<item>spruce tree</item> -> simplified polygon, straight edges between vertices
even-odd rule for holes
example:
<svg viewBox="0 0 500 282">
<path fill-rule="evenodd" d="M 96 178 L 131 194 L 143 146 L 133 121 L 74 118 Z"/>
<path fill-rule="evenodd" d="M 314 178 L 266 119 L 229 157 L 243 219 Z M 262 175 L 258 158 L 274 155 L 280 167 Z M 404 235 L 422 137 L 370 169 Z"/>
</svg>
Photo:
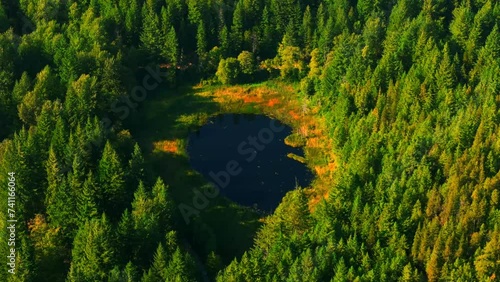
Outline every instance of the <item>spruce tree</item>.
<svg viewBox="0 0 500 282">
<path fill-rule="evenodd" d="M 175 85 L 176 74 L 179 61 L 179 46 L 177 37 L 176 32 L 173 26 L 169 26 L 171 27 L 167 29 L 165 40 L 165 45 L 163 49 L 163 58 L 167 61 L 168 67 L 168 78 L 169 82 Z"/>
<path fill-rule="evenodd" d="M 174 212 L 174 203 L 169 192 L 168 186 L 166 186 L 161 178 L 158 178 L 155 184 L 152 189 L 152 203 L 158 215 L 159 223 L 163 231 L 166 231 L 173 227 L 173 220 L 172 216 Z"/>
<path fill-rule="evenodd" d="M 87 175 L 87 177 L 83 183 L 81 191 L 78 191 L 77 196 L 77 207 L 78 213 L 77 215 L 80 223 L 83 224 L 87 220 L 94 218 L 98 215 L 98 207 L 96 201 L 96 196 L 97 192 L 96 181 L 91 170 Z"/>
<path fill-rule="evenodd" d="M 153 263 L 150 269 L 151 273 L 151 278 L 156 280 L 159 281 L 166 281 L 167 279 L 167 270 L 168 264 L 169 258 L 168 260 L 168 255 L 165 251 L 162 244 L 160 243 L 157 248 L 153 258 Z"/>
<path fill-rule="evenodd" d="M 230 54 L 235 56 L 238 52 L 238 51 L 242 49 L 243 45 L 244 25 L 244 13 L 243 0 L 239 0 L 236 4 L 235 9 L 233 15 L 233 19 L 231 29 L 231 36 L 230 34 L 231 42 L 231 50 Z"/>
<path fill-rule="evenodd" d="M 309 56 L 315 46 L 314 35 L 314 24 L 310 6 L 307 6 L 303 16 L 302 22 L 301 29 L 302 42 L 301 43 L 304 48 L 304 52 Z"/>
<path fill-rule="evenodd" d="M 131 157 L 128 163 L 127 181 L 128 191 L 134 191 L 139 183 L 139 181 L 144 180 L 145 174 L 144 167 L 145 161 L 140 148 L 138 144 L 136 143 L 133 150 Z"/>
<path fill-rule="evenodd" d="M 98 166 L 98 181 L 100 189 L 102 193 L 98 199 L 100 207 L 112 218 L 116 219 L 123 212 L 125 204 L 126 204 L 124 200 L 127 198 L 127 192 L 125 186 L 125 178 L 123 169 L 118 155 L 111 145 L 109 141 L 107 141 Z"/>
<path fill-rule="evenodd" d="M 115 251 L 113 244 L 113 236 L 111 226 L 104 213 L 101 218 L 88 220 L 79 230 L 74 239 L 72 254 L 72 260 L 68 276 L 68 281 L 104 281 L 108 276 L 116 260 Z"/>
<path fill-rule="evenodd" d="M 142 28 L 140 36 L 141 45 L 144 51 L 146 51 L 148 56 L 155 61 L 158 60 L 161 53 L 161 49 L 163 45 L 162 42 L 163 37 L 161 31 L 160 21 L 158 15 L 154 12 L 153 8 L 148 5 L 145 2 L 142 8 Z"/>
</svg>

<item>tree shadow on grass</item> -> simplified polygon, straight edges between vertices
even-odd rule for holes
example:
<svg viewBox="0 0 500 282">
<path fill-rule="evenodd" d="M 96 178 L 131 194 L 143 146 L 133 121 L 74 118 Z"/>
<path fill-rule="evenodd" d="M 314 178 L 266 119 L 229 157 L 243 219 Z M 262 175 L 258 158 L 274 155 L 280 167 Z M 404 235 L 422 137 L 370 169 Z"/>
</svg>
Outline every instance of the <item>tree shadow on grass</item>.
<svg viewBox="0 0 500 282">
<path fill-rule="evenodd" d="M 175 90 L 160 89 L 149 97 L 125 124 L 142 148 L 147 165 L 146 170 L 152 176 L 161 176 L 169 186 L 173 197 L 177 205 L 184 204 L 193 207 L 194 191 L 207 184 L 206 179 L 191 168 L 184 146 L 189 134 L 204 124 L 209 117 L 219 114 L 221 107 L 208 97 L 197 95 L 202 90 L 189 87 L 185 87 Z M 224 263 L 228 264 L 234 257 L 239 257 L 253 245 L 253 237 L 261 225 L 259 221 L 260 215 L 251 209 L 234 204 L 220 194 L 213 199 L 209 199 L 207 207 L 199 211 L 199 216 L 190 218 L 189 223 L 181 216 L 180 211 L 176 206 L 177 227 L 184 237 L 188 239 L 199 256 L 203 259 L 213 250 L 220 255 Z M 160 150 L 154 146 L 154 142 L 159 142 L 169 140 L 175 143 L 180 148 L 175 148 L 170 152 Z"/>
<path fill-rule="evenodd" d="M 207 97 L 196 95 L 202 90 L 185 87 L 174 90 L 161 89 L 152 94 L 141 106 L 127 121 L 128 126 L 137 140 L 145 142 L 153 142 L 163 140 L 182 139 L 187 137 L 188 133 L 192 131 L 196 126 L 200 126 L 204 116 L 212 115 L 220 110 L 219 105 Z"/>
</svg>

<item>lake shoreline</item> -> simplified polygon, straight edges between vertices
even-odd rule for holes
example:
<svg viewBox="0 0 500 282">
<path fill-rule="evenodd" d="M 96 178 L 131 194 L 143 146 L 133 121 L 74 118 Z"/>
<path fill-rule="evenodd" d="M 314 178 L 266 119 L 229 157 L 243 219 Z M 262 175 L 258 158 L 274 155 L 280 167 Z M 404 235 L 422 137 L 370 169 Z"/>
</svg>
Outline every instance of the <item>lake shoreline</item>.
<svg viewBox="0 0 500 282">
<path fill-rule="evenodd" d="M 205 189 L 208 181 L 190 166 L 187 150 L 189 134 L 202 127 L 209 119 L 221 114 L 255 114 L 264 115 L 282 122 L 292 128 L 292 134 L 299 134 L 305 138 L 304 162 L 314 174 L 314 178 L 310 186 L 305 190 L 308 196 L 310 209 L 313 210 L 316 204 L 323 199 L 327 198 L 335 165 L 332 142 L 326 133 L 326 123 L 320 115 L 318 106 L 313 106 L 309 98 L 300 94 L 297 85 L 288 85 L 280 81 L 269 81 L 264 83 L 232 86 L 209 85 L 183 86 L 173 89 L 158 89 L 127 122 L 126 126 L 144 150 L 146 163 L 150 170 L 163 178 L 170 187 L 176 203 L 192 203 L 195 188 Z M 252 208 L 240 206 L 230 202 L 223 197 L 218 197 L 211 201 L 209 206 L 201 212 L 196 220 L 187 225 L 181 214 L 177 215 L 178 228 L 190 241 L 197 253 L 202 257 L 213 251 L 221 255 L 222 261 L 226 264 L 239 257 L 253 246 L 254 236 L 269 216 L 261 213 Z M 205 248 L 207 241 L 214 240 L 213 250 Z"/>
</svg>

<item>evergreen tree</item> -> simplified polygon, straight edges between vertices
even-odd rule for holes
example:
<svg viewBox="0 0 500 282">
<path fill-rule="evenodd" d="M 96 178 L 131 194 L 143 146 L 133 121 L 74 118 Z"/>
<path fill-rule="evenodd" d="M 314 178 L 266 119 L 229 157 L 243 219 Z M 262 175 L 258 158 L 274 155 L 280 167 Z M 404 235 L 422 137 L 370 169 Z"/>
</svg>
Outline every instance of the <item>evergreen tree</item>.
<svg viewBox="0 0 500 282">
<path fill-rule="evenodd" d="M 42 107 L 41 112 L 37 119 L 36 123 L 37 125 L 36 130 L 38 137 L 39 135 L 40 140 L 44 145 L 44 147 L 49 147 L 56 125 L 57 120 L 61 114 L 62 106 L 59 101 L 54 102 L 54 103 L 49 100 L 47 100 Z"/>
<path fill-rule="evenodd" d="M 276 35 L 273 23 L 273 18 L 271 13 L 267 5 L 264 8 L 262 17 L 261 28 L 261 40 L 260 45 L 262 46 L 260 49 L 262 54 L 261 54 L 264 58 L 268 58 L 272 57 L 276 54 L 275 47 L 278 43 L 275 38 Z"/>
<path fill-rule="evenodd" d="M 70 126 L 74 128 L 78 125 L 83 125 L 86 120 L 91 117 L 91 115 L 95 110 L 96 106 L 97 86 L 97 82 L 95 78 L 87 75 L 82 75 L 78 80 L 72 83 L 68 90 L 65 101 L 65 112 Z"/>
<path fill-rule="evenodd" d="M 61 227 L 63 231 L 63 235 L 68 239 L 73 237 L 78 225 L 77 218 L 75 217 L 76 211 L 75 194 L 67 180 L 63 177 L 59 184 L 54 187 L 50 187 L 47 196 L 47 213 L 52 226 Z"/>
<path fill-rule="evenodd" d="M 479 254 L 476 258 L 474 262 L 475 268 L 478 274 L 478 279 L 485 279 L 489 278 L 494 277 L 500 272 L 500 248 L 499 237 L 500 233 L 498 230 L 498 226 L 495 226 L 495 231 L 491 232 L 490 239 L 485 246 L 483 250 L 480 250 Z"/>
<path fill-rule="evenodd" d="M 106 279 L 116 259 L 114 247 L 111 227 L 104 213 L 101 218 L 89 220 L 81 227 L 76 235 L 73 245 L 71 266 L 68 275 L 68 281 L 102 281 Z"/>
<path fill-rule="evenodd" d="M 139 181 L 144 180 L 145 175 L 144 166 L 145 161 L 140 148 L 137 142 L 134 146 L 132 155 L 128 163 L 127 184 L 130 191 L 134 191 L 139 183 Z"/>
<path fill-rule="evenodd" d="M 194 268 L 194 262 L 192 258 L 191 258 L 189 254 L 183 254 L 178 247 L 173 254 L 169 264 L 166 271 L 167 275 L 166 276 L 166 280 L 177 281 L 195 281 L 195 274 L 193 270 Z"/>
<path fill-rule="evenodd" d="M 304 52 L 309 55 L 312 51 L 315 46 L 314 33 L 314 24 L 310 6 L 307 6 L 303 16 L 302 23 L 301 27 L 302 43 L 304 47 Z"/>
<path fill-rule="evenodd" d="M 157 213 L 159 218 L 159 226 L 162 228 L 163 232 L 170 229 L 173 225 L 173 220 L 172 216 L 174 211 L 174 203 L 171 198 L 168 188 L 168 186 L 166 186 L 161 178 L 158 178 L 155 184 L 152 189 L 152 202 L 153 206 Z"/>
<path fill-rule="evenodd" d="M 8 29 L 9 25 L 9 24 L 5 9 L 1 3 L 0 6 L 0 32 L 2 33 L 6 31 Z"/>
<path fill-rule="evenodd" d="M 26 124 L 31 125 L 35 124 L 36 117 L 38 116 L 41 111 L 43 104 L 45 100 L 52 100 L 58 97 L 60 89 L 59 83 L 57 79 L 48 66 L 47 66 L 38 74 L 35 82 L 34 89 L 26 94 L 23 98 L 21 103 L 18 107 L 20 119 Z"/>
<path fill-rule="evenodd" d="M 220 47 L 224 56 L 228 56 L 230 54 L 231 48 L 231 44 L 229 32 L 227 26 L 224 24 L 219 36 Z"/>
<path fill-rule="evenodd" d="M 232 55 L 236 55 L 238 51 L 242 49 L 243 45 L 244 33 L 244 10 L 243 0 L 239 0 L 236 4 L 233 15 L 233 20 L 231 28 L 231 36 L 230 34 L 231 41 L 231 45 L 232 49 L 230 53 Z"/>
<path fill-rule="evenodd" d="M 196 37 L 197 41 L 197 48 L 196 50 L 200 64 L 200 69 L 205 69 L 203 67 L 206 62 L 206 57 L 208 48 L 207 33 L 205 25 L 203 21 L 201 21 L 198 25 Z"/>
<path fill-rule="evenodd" d="M 158 59 L 161 53 L 162 44 L 163 38 L 161 31 L 160 21 L 158 15 L 154 11 L 154 9 L 146 3 L 142 6 L 142 29 L 140 35 L 140 40 L 143 48 L 151 59 L 156 60 Z"/>
<path fill-rule="evenodd" d="M 169 65 L 169 78 L 168 78 L 171 83 L 175 83 L 175 77 L 178 64 L 179 48 L 177 36 L 174 27 L 171 25 L 166 34 L 165 43 L 163 50 L 163 56 L 167 61 Z"/>
<path fill-rule="evenodd" d="M 124 173 L 120 160 L 116 152 L 108 141 L 105 146 L 98 167 L 98 180 L 100 193 L 98 195 L 98 202 L 100 207 L 113 218 L 117 218 L 121 214 L 124 209 L 124 201 L 127 197 L 127 193 L 126 193 Z"/>
<path fill-rule="evenodd" d="M 123 263 L 131 260 L 137 249 L 136 233 L 134 229 L 134 223 L 131 214 L 127 208 L 122 215 L 117 227 L 117 231 L 116 232 L 117 236 L 118 248 L 117 246 L 118 254 L 117 258 Z"/>
<path fill-rule="evenodd" d="M 137 252 L 136 257 L 139 263 L 137 264 L 142 266 L 146 265 L 148 260 L 148 254 L 153 253 L 162 235 L 161 229 L 165 226 L 160 226 L 160 215 L 158 209 L 158 207 L 151 198 L 150 193 L 146 192 L 146 188 L 141 181 L 134 195 L 134 199 L 132 203 L 132 210 L 131 214 L 135 232 L 140 240 L 140 247 Z"/>
<path fill-rule="evenodd" d="M 77 202 L 78 218 L 80 223 L 82 223 L 89 219 L 94 218 L 98 215 L 98 207 L 96 201 L 96 197 L 95 199 L 97 189 L 95 185 L 96 181 L 94 177 L 92 172 L 90 171 L 82 186 L 81 191 L 77 191 Z"/>
<path fill-rule="evenodd" d="M 150 276 L 150 279 L 158 281 L 165 281 L 167 280 L 167 276 L 168 274 L 166 273 L 168 265 L 168 261 L 169 261 L 167 254 L 166 254 L 162 244 L 160 243 L 153 258 L 153 263 L 150 270 L 151 274 L 147 275 Z"/>
</svg>

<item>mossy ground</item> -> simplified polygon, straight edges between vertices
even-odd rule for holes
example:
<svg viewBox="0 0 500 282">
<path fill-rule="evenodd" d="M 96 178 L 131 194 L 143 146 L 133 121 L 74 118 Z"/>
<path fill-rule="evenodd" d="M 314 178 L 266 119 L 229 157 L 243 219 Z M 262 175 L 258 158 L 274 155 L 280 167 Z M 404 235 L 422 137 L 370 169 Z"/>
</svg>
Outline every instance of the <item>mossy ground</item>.
<svg viewBox="0 0 500 282">
<path fill-rule="evenodd" d="M 141 108 L 125 122 L 145 152 L 145 158 L 151 172 L 161 176 L 170 187 L 176 202 L 192 205 L 193 189 L 206 185 L 206 180 L 189 166 L 186 148 L 188 134 L 205 124 L 210 117 L 220 114 L 231 113 L 245 113 L 264 114 L 277 119 L 291 126 L 296 134 L 304 140 L 305 163 L 315 172 L 316 177 L 309 190 L 311 207 L 327 194 L 332 172 L 335 168 L 334 158 L 330 141 L 324 127 L 325 122 L 318 115 L 318 107 L 311 106 L 307 98 L 298 94 L 297 86 L 275 81 L 264 82 L 266 83 L 234 86 L 186 86 L 174 90 L 160 89 L 141 104 Z M 202 256 L 213 250 L 222 256 L 225 263 L 241 255 L 252 246 L 254 235 L 262 223 L 262 215 L 251 209 L 234 204 L 220 196 L 210 200 L 209 206 L 201 211 L 198 219 L 187 225 L 180 216 L 178 222 L 197 251 Z"/>
<path fill-rule="evenodd" d="M 285 138 L 284 142 L 289 146 L 294 147 L 304 147 L 306 144 L 307 139 L 302 136 L 301 134 L 297 133 L 293 133 Z"/>
</svg>

